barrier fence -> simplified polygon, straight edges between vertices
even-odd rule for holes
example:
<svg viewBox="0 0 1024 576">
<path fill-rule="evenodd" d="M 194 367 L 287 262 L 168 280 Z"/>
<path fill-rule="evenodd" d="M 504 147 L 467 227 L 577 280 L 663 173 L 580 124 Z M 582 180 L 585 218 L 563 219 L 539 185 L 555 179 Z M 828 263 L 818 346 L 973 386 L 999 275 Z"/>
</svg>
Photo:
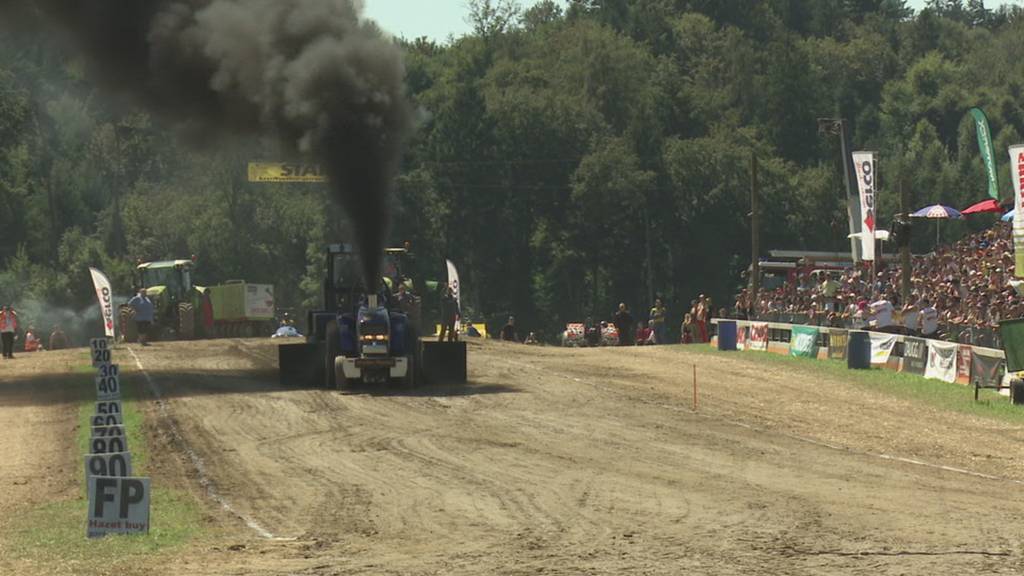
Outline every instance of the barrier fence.
<svg viewBox="0 0 1024 576">
<path fill-rule="evenodd" d="M 980 388 L 1007 390 L 1010 376 L 1006 374 L 1004 351 L 995 348 L 896 334 L 858 330 L 868 334 L 871 345 L 871 365 L 920 375 L 931 378 L 974 386 L 976 399 Z M 712 319 L 713 333 L 712 344 L 718 346 L 718 335 L 728 333 L 731 342 L 733 332 L 731 327 L 724 331 L 719 326 L 724 323 L 735 323 L 735 335 L 736 349 L 762 351 L 820 359 L 846 360 L 851 329 L 768 321 Z"/>
<path fill-rule="evenodd" d="M 998 328 L 976 327 L 945 322 L 939 322 L 938 339 L 992 349 L 1002 349 L 1002 343 Z M 812 317 L 808 314 L 786 313 L 769 313 L 760 315 L 756 319 L 743 318 L 738 321 L 757 321 L 781 324 L 801 325 L 849 329 L 859 329 L 846 320 L 841 327 L 828 326 L 826 317 L 822 315 Z"/>
</svg>

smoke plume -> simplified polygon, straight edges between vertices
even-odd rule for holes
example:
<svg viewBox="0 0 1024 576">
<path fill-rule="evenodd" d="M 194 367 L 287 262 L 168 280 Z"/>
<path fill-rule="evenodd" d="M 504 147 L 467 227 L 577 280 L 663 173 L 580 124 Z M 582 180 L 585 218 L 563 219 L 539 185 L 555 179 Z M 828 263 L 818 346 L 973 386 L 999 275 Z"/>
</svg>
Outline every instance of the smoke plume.
<svg viewBox="0 0 1024 576">
<path fill-rule="evenodd" d="M 314 156 L 326 169 L 335 195 L 351 217 L 367 280 L 379 277 L 379 267 L 387 232 L 390 190 L 405 139 L 412 127 L 412 110 L 405 94 L 403 65 L 398 47 L 383 36 L 374 24 L 360 20 L 361 1 L 347 0 L 35 0 L 35 8 L 66 31 L 76 47 L 88 56 L 97 75 L 114 89 L 134 95 L 156 113 L 200 136 L 235 135 L 274 136 L 289 153 Z M 0 6 L 18 2 L 0 0 Z"/>
</svg>

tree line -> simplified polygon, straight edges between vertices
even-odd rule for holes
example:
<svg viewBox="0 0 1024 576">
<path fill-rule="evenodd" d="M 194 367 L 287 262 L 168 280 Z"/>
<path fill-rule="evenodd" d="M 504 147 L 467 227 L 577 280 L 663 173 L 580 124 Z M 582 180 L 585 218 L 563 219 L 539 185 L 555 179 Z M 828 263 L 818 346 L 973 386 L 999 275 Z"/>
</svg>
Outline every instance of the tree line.
<svg viewBox="0 0 1024 576">
<path fill-rule="evenodd" d="M 980 105 L 988 114 L 1001 171 L 1000 190 L 1008 197 L 1012 188 L 1004 151 L 1024 134 L 1024 10 L 977 1 L 933 0 L 917 13 L 900 0 L 602 0 L 542 1 L 525 10 L 510 0 L 470 1 L 471 33 L 445 42 L 403 38 L 408 89 L 420 120 L 394 187 L 392 245 L 410 241 L 428 277 L 443 278 L 445 256 L 459 264 L 469 316 L 495 323 L 512 312 L 523 327 L 551 333 L 568 321 L 609 317 L 619 301 L 644 311 L 655 295 L 665 298 L 673 324 L 699 292 L 724 302 L 741 283 L 750 260 L 749 160 L 756 155 L 760 168 L 761 244 L 768 249 L 848 250 L 838 139 L 818 133 L 817 118 L 846 118 L 855 148 L 879 151 L 881 184 L 877 199 L 882 228 L 898 209 L 897 188 L 907 188 L 913 208 L 937 202 L 961 208 L 985 197 L 986 182 L 968 109 Z M 129 102 L 98 90 L 84 61 L 56 38 L 14 30 L 0 38 L 0 302 L 45 301 L 78 310 L 93 303 L 86 266 L 99 266 L 127 293 L 136 261 L 198 255 L 200 282 L 211 284 L 237 278 L 274 284 L 282 307 L 314 306 L 318 298 L 323 244 L 346 238 L 350 227 L 322 187 L 305 184 L 251 184 L 244 170 L 249 160 L 276 158 L 264 142 L 197 143 Z M 944 242 L 991 222 L 982 219 L 942 228 Z M 914 250 L 927 251 L 936 240 L 922 229 L 914 239 Z"/>
</svg>

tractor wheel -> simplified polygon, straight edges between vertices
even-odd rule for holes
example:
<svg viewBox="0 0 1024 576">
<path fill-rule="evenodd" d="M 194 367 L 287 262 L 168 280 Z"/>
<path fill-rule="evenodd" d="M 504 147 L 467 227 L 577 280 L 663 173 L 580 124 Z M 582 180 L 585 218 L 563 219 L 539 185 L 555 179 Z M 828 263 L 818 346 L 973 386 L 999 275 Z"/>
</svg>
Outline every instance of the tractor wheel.
<svg viewBox="0 0 1024 576">
<path fill-rule="evenodd" d="M 178 303 L 178 321 L 177 338 L 183 340 L 191 340 L 195 338 L 195 313 L 192 303 Z"/>
<path fill-rule="evenodd" d="M 119 315 L 122 329 L 121 332 L 123 340 L 128 343 L 133 343 L 138 341 L 138 335 L 137 326 L 135 322 L 135 309 L 129 306 L 122 306 L 119 311 Z"/>
<path fill-rule="evenodd" d="M 338 384 L 336 376 L 335 365 L 335 360 L 340 354 L 340 331 L 336 320 L 330 320 L 327 325 L 326 329 L 325 344 L 325 387 L 328 389 L 336 389 Z"/>
</svg>

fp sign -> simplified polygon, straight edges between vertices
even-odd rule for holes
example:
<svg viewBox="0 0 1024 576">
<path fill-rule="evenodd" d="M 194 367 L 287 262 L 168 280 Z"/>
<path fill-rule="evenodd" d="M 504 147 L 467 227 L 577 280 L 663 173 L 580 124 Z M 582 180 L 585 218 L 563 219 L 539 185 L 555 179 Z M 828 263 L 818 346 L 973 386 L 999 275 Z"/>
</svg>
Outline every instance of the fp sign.
<svg viewBox="0 0 1024 576">
<path fill-rule="evenodd" d="M 102 537 L 112 533 L 149 533 L 150 497 L 150 478 L 91 476 L 88 480 L 88 491 L 89 507 L 87 533 L 88 538 Z"/>
</svg>

